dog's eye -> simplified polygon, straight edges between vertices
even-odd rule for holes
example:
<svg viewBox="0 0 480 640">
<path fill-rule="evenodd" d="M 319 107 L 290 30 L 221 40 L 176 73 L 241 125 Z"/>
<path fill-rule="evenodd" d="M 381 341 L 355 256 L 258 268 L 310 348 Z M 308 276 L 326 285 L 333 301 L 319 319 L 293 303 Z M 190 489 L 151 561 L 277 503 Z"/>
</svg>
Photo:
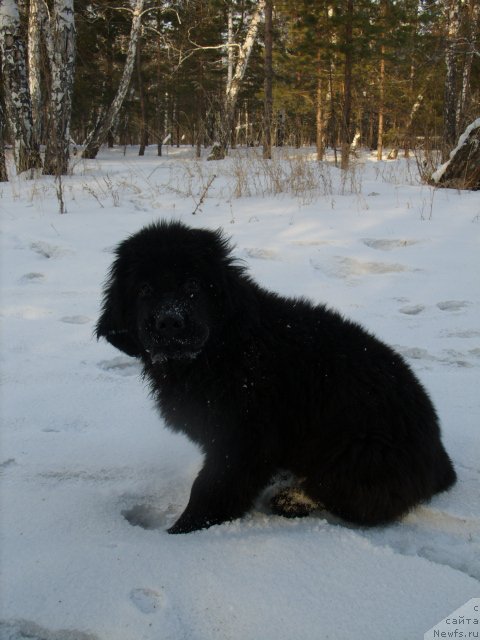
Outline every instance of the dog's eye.
<svg viewBox="0 0 480 640">
<path fill-rule="evenodd" d="M 145 283 L 140 286 L 138 293 L 139 297 L 148 297 L 152 295 L 153 293 L 153 289 L 151 285 L 147 283 Z"/>
</svg>

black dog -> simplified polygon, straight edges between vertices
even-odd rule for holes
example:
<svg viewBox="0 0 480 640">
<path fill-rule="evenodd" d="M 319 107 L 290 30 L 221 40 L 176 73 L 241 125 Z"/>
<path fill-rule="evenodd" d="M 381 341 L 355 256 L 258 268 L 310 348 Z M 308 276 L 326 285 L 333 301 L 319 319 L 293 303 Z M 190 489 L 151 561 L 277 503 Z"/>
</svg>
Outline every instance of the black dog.
<svg viewBox="0 0 480 640">
<path fill-rule="evenodd" d="M 193 485 L 188 505 L 169 533 L 184 533 L 243 516 L 277 471 L 288 470 L 298 478 L 298 486 L 283 491 L 272 500 L 274 512 L 286 515 L 304 515 L 320 505 L 338 516 L 362 525 L 375 525 L 399 518 L 415 505 L 452 486 L 457 476 L 441 442 L 437 416 L 428 395 L 400 355 L 361 328 L 325 307 L 313 305 L 306 300 L 283 298 L 256 285 L 231 255 L 229 244 L 220 232 L 190 229 L 182 224 L 161 222 L 147 227 L 120 244 L 104 291 L 103 310 L 95 331 L 126 354 L 140 358 L 167 426 L 186 434 L 201 447 L 205 455 L 204 465 Z"/>
</svg>

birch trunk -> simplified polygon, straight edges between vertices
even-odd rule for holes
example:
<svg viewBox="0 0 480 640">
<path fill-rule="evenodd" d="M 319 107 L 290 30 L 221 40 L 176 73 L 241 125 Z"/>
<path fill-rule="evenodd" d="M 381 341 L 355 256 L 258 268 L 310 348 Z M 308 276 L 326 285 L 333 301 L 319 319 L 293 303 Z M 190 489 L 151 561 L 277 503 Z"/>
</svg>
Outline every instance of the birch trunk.
<svg viewBox="0 0 480 640">
<path fill-rule="evenodd" d="M 53 175 L 64 175 L 68 172 L 70 137 L 70 124 L 75 64 L 75 29 L 73 0 L 55 0 L 50 28 L 50 34 L 52 49 L 50 61 L 51 67 L 51 81 L 48 137 L 45 151 L 44 174 Z"/>
<path fill-rule="evenodd" d="M 42 105 L 41 82 L 41 67 L 42 63 L 41 46 L 42 34 L 48 33 L 49 27 L 48 21 L 49 19 L 47 7 L 44 0 L 30 0 L 30 5 L 28 19 L 28 81 L 32 106 L 33 133 L 34 139 L 39 144 L 42 138 Z"/>
<path fill-rule="evenodd" d="M 2 69 L 4 84 L 4 93 L 6 110 L 10 131 L 13 137 L 14 155 L 16 168 L 18 173 L 40 167 L 41 163 L 38 145 L 34 138 L 31 102 L 26 69 L 25 49 L 20 32 L 20 21 L 17 0 L 1 0 L 0 5 L 0 51 L 2 62 Z"/>
<path fill-rule="evenodd" d="M 8 175 L 6 165 L 4 142 L 5 116 L 1 104 L 0 107 L 0 182 L 4 182 L 8 181 Z"/>
<path fill-rule="evenodd" d="M 107 137 L 109 130 L 115 127 L 119 113 L 127 93 L 135 64 L 137 44 L 140 33 L 142 15 L 144 4 L 144 0 L 136 0 L 134 9 L 128 50 L 125 64 L 121 80 L 115 97 L 104 116 L 97 124 L 94 130 L 88 135 L 82 156 L 85 158 L 95 158 L 101 146 Z"/>
<path fill-rule="evenodd" d="M 468 126 L 459 139 L 457 145 L 450 154 L 449 158 L 432 176 L 433 183 L 441 187 L 461 189 L 480 190 L 480 117 Z"/>
<path fill-rule="evenodd" d="M 221 159 L 225 157 L 228 147 L 230 132 L 232 127 L 237 100 L 242 81 L 244 77 L 250 55 L 253 48 L 265 5 L 265 0 L 259 0 L 254 13 L 251 18 L 245 39 L 240 47 L 237 60 L 233 74 L 230 82 L 227 82 L 222 121 L 219 134 L 220 140 L 215 145 L 208 159 Z"/>
</svg>

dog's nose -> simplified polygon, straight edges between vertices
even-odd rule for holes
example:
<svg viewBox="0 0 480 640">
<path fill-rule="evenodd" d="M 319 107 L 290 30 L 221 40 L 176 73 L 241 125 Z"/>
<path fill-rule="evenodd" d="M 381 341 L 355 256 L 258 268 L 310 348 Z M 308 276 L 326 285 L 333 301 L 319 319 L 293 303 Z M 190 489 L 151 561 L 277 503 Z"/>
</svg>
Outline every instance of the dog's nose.
<svg viewBox="0 0 480 640">
<path fill-rule="evenodd" d="M 155 314 L 155 327 L 158 333 L 165 337 L 174 337 L 183 332 L 185 328 L 185 321 L 183 317 L 180 313 L 172 311 L 165 311 Z"/>
</svg>

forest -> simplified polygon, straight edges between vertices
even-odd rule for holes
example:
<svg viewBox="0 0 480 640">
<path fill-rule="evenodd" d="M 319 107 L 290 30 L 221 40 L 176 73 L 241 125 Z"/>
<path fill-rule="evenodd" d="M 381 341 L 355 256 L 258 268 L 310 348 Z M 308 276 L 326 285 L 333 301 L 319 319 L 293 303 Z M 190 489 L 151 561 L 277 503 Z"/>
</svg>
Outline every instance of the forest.
<svg viewBox="0 0 480 640">
<path fill-rule="evenodd" d="M 334 149 L 335 162 L 344 169 L 357 148 L 375 149 L 378 159 L 422 151 L 427 180 L 440 160 L 446 161 L 461 134 L 480 114 L 479 0 L 250 0 L 0 0 L 0 47 L 2 79 L 0 97 L 0 180 L 8 180 L 4 149 L 13 148 L 17 172 L 40 169 L 48 175 L 68 174 L 71 152 L 94 159 L 101 145 L 138 145 L 141 155 L 147 145 L 155 145 L 160 156 L 164 145 L 193 145 L 198 157 L 221 158 L 236 146 L 262 146 L 265 159 L 271 157 L 272 146 L 315 146 L 318 161 L 323 159 L 326 148 Z M 469 150 L 470 170 L 478 165 L 479 127 L 474 128 L 475 144 Z M 474 188 L 478 188 L 478 169 L 474 169 Z"/>
</svg>

